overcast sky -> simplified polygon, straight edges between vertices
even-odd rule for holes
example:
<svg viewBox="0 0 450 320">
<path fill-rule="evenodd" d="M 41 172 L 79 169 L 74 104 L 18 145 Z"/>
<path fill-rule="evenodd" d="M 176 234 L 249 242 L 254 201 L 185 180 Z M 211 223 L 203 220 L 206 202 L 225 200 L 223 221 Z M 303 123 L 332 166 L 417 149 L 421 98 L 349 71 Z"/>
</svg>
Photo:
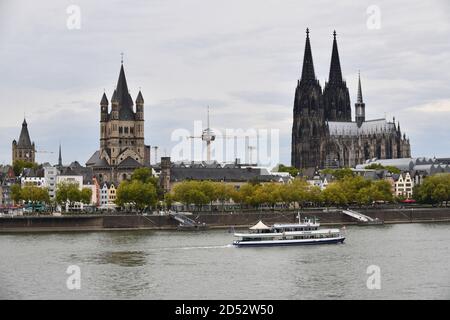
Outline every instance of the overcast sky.
<svg viewBox="0 0 450 320">
<path fill-rule="evenodd" d="M 217 0 L 142 0 L 138 1 L 46 0 L 0 0 L 0 163 L 11 163 L 11 141 L 18 138 L 24 113 L 28 121 L 30 134 L 38 150 L 56 153 L 38 153 L 37 162 L 57 162 L 58 143 L 62 143 L 64 164 L 76 160 L 83 164 L 99 146 L 99 103 L 104 90 L 110 99 L 118 77 L 120 66 L 120 53 L 124 52 L 124 63 L 130 92 L 134 100 L 141 87 L 145 101 L 146 143 L 159 146 L 160 153 L 169 153 L 174 143 L 170 141 L 171 132 L 182 127 L 192 131 L 194 120 L 204 120 L 206 104 L 211 106 L 211 126 L 218 129 L 233 128 L 280 129 L 280 159 L 289 164 L 294 90 L 301 71 L 306 30 L 309 26 L 316 75 L 323 86 L 329 71 L 333 29 L 337 31 L 342 70 L 350 91 L 353 109 L 356 96 L 358 70 L 361 70 L 363 94 L 366 105 L 366 118 L 397 117 L 403 130 L 410 138 L 413 156 L 450 156 L 450 2 L 446 0 L 422 1 L 379 1 Z M 81 11 L 81 29 L 69 29 L 67 7 L 77 4 Z M 368 27 L 368 19 L 374 16 L 366 11 L 372 4 L 381 10 L 380 29 Z"/>
</svg>

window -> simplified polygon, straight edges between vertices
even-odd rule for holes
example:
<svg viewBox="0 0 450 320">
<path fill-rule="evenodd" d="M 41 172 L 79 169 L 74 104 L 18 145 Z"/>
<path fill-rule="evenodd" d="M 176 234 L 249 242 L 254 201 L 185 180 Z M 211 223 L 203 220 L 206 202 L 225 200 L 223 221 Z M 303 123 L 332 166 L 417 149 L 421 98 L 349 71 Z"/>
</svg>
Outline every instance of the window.
<svg viewBox="0 0 450 320">
<path fill-rule="evenodd" d="M 125 134 L 128 134 L 128 127 L 125 127 L 124 130 Z"/>
</svg>

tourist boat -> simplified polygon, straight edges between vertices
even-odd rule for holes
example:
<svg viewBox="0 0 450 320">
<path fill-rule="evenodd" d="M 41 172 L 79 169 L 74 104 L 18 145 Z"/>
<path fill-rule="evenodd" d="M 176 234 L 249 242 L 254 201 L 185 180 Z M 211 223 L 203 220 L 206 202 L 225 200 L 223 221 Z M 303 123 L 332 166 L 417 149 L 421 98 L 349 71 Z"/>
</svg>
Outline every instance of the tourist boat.
<svg viewBox="0 0 450 320">
<path fill-rule="evenodd" d="M 250 228 L 249 232 L 245 233 L 236 233 L 233 235 L 239 239 L 233 241 L 233 245 L 240 247 L 249 246 L 265 246 L 298 245 L 330 244 L 333 243 L 343 243 L 345 238 L 340 229 L 335 228 L 331 229 L 319 229 L 320 225 L 316 219 L 305 218 L 302 223 L 299 216 L 299 222 L 296 224 L 274 224 L 272 227 L 265 225 L 261 220 L 254 226 Z"/>
</svg>

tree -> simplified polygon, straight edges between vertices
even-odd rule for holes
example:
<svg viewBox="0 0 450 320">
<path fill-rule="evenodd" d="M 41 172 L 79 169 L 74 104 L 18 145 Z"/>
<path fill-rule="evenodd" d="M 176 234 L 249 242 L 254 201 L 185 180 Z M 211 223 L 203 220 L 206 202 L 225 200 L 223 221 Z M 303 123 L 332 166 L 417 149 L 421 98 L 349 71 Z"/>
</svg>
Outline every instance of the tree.
<svg viewBox="0 0 450 320">
<path fill-rule="evenodd" d="M 84 204 L 89 204 L 91 202 L 92 196 L 92 190 L 89 188 L 84 188 L 81 190 L 80 197 L 80 202 L 82 202 Z"/>
<path fill-rule="evenodd" d="M 442 173 L 427 177 L 426 177 L 421 185 L 415 186 L 414 191 L 414 198 L 418 201 L 422 203 L 434 204 L 445 203 L 447 205 L 450 200 L 450 173 Z"/>
<path fill-rule="evenodd" d="M 337 180 L 339 180 L 343 179 L 347 177 L 352 177 L 354 176 L 354 172 L 349 168 L 341 168 L 343 169 L 338 169 L 334 170 L 333 175 Z"/>
<path fill-rule="evenodd" d="M 151 169 L 146 167 L 141 167 L 143 168 L 138 168 L 133 171 L 131 178 L 131 180 L 138 180 L 144 183 L 152 182 L 151 179 L 153 178 Z"/>
<path fill-rule="evenodd" d="M 219 200 L 222 204 L 222 210 L 223 212 L 224 208 L 225 201 L 228 201 L 233 198 L 233 197 L 237 192 L 234 187 L 225 183 L 215 183 L 215 192 L 218 202 Z"/>
<path fill-rule="evenodd" d="M 15 176 L 20 176 L 24 168 L 32 168 L 37 169 L 38 165 L 35 163 L 22 160 L 15 160 L 13 164 L 13 169 Z"/>
<path fill-rule="evenodd" d="M 400 174 L 401 172 L 401 170 L 394 166 L 384 166 L 380 164 L 376 163 L 374 163 L 367 166 L 366 165 L 365 169 L 382 170 L 386 170 L 391 173 L 396 174 Z"/>
<path fill-rule="evenodd" d="M 338 182 L 334 182 L 334 183 L 329 184 L 326 189 L 322 192 L 323 200 L 327 205 L 331 205 L 342 206 L 346 205 L 348 202 L 346 195 L 343 189 L 342 184 Z"/>
<path fill-rule="evenodd" d="M 115 203 L 122 207 L 127 205 L 131 205 L 131 206 L 141 210 L 147 207 L 154 207 L 157 202 L 157 194 L 156 189 L 153 184 L 149 182 L 145 183 L 140 180 L 134 180 L 130 181 L 123 181 L 117 189 L 116 195 L 116 199 Z"/>
<path fill-rule="evenodd" d="M 11 187 L 11 197 L 14 202 L 15 203 L 19 203 L 22 199 L 21 190 L 21 185 L 19 184 L 13 184 Z"/>
<path fill-rule="evenodd" d="M 286 166 L 282 164 L 281 163 L 278 167 L 278 172 L 287 172 L 293 177 L 297 177 L 300 171 L 300 170 L 294 167 L 290 166 Z"/>
<path fill-rule="evenodd" d="M 81 191 L 79 188 L 78 184 L 74 183 L 63 182 L 59 184 L 58 184 L 55 196 L 56 203 L 60 204 L 62 206 L 68 203 L 70 207 L 71 206 L 76 202 L 80 202 L 82 198 Z"/>
<path fill-rule="evenodd" d="M 23 201 L 32 205 L 32 211 L 35 211 L 36 205 L 40 204 L 46 204 L 50 202 L 49 194 L 47 189 L 30 184 L 26 184 L 25 186 L 21 187 L 17 185 L 19 187 L 14 187 L 15 198 Z"/>
</svg>

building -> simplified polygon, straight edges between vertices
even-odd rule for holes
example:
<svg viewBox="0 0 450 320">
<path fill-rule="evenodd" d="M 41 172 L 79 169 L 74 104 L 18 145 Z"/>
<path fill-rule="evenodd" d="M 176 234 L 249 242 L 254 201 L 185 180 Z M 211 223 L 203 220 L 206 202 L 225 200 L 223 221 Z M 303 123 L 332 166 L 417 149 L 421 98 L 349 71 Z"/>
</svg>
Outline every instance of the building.
<svg viewBox="0 0 450 320">
<path fill-rule="evenodd" d="M 442 161 L 442 159 L 421 157 L 416 158 L 411 158 L 389 159 L 372 159 L 368 160 L 364 163 L 356 166 L 356 170 L 364 169 L 366 167 L 375 164 L 385 166 L 390 166 L 398 168 L 401 172 L 408 172 L 413 179 L 415 185 L 421 184 L 425 177 L 441 173 L 450 173 L 450 165 Z"/>
<path fill-rule="evenodd" d="M 187 180 L 204 180 L 218 182 L 222 182 L 238 188 L 243 184 L 250 182 L 269 183 L 267 182 L 284 183 L 288 183 L 292 178 L 288 173 L 282 172 L 271 172 L 268 168 L 251 166 L 240 164 L 238 160 L 233 163 L 222 164 L 215 161 L 211 161 L 171 162 L 170 157 L 162 157 L 160 166 L 155 167 L 159 180 L 159 184 L 165 192 L 169 192 L 175 185 Z"/>
<path fill-rule="evenodd" d="M 45 182 L 45 178 L 43 177 L 31 176 L 21 177 L 21 183 L 22 187 L 25 186 L 33 186 L 40 187 L 44 188 L 46 183 Z"/>
<path fill-rule="evenodd" d="M 99 201 L 100 205 L 100 209 L 112 210 L 116 208 L 115 199 L 116 201 L 116 193 L 117 189 L 114 183 L 105 182 L 101 185 L 100 192 L 100 197 Z"/>
<path fill-rule="evenodd" d="M 48 190 L 50 200 L 53 201 L 56 199 L 57 179 L 58 173 L 59 173 L 57 168 L 56 167 L 48 166 L 49 167 L 44 167 L 44 172 L 45 186 Z"/>
<path fill-rule="evenodd" d="M 403 197 L 408 199 L 412 198 L 413 192 L 414 182 L 409 173 L 410 172 L 406 172 L 406 173 L 401 174 L 395 182 L 395 195 L 398 197 Z"/>
<path fill-rule="evenodd" d="M 104 93 L 100 103 L 100 149 L 93 154 L 86 164 L 93 169 L 94 174 L 98 179 L 100 183 L 105 182 L 119 182 L 130 177 L 133 171 L 137 168 L 145 166 L 150 166 L 150 146 L 145 145 L 144 136 L 144 99 L 140 90 L 137 96 L 135 110 L 133 101 L 129 92 L 124 70 L 123 62 L 122 61 L 118 82 L 111 99 L 111 110 L 109 110 L 109 103 L 105 93 Z"/>
<path fill-rule="evenodd" d="M 24 119 L 23 124 L 22 122 L 22 127 L 18 141 L 13 140 L 12 145 L 12 164 L 17 160 L 35 163 L 35 155 L 36 151 L 34 142 L 31 141 L 26 120 Z"/>
<path fill-rule="evenodd" d="M 383 118 L 371 120 L 367 120 L 365 116 L 365 104 L 363 100 L 361 84 L 361 78 L 358 79 L 358 88 L 357 101 L 355 105 L 355 120 L 352 121 L 349 92 L 342 75 L 336 37 L 336 32 L 334 32 L 329 78 L 323 91 L 320 84 L 315 75 L 309 35 L 309 30 L 307 29 L 306 41 L 301 78 L 298 81 L 295 93 L 293 115 L 291 164 L 297 168 L 353 167 L 371 158 L 388 159 L 410 157 L 410 142 L 400 130 L 400 124 L 395 124 L 395 119 L 391 122 Z"/>
</svg>

